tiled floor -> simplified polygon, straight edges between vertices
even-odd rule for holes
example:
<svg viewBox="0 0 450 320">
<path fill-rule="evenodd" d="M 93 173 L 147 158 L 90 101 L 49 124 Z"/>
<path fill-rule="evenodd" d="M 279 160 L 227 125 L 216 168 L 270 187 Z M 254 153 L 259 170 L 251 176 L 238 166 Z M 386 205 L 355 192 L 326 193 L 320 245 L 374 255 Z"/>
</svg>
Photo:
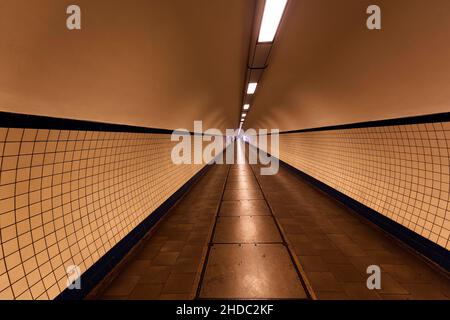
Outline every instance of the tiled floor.
<svg viewBox="0 0 450 320">
<path fill-rule="evenodd" d="M 200 283 L 199 298 L 204 299 L 260 299 L 264 298 L 291 299 L 307 299 L 308 295 L 304 288 L 298 271 L 263 194 L 250 165 L 236 165 L 231 166 L 227 179 L 226 186 L 216 222 L 207 261 L 204 267 L 204 274 Z"/>
<path fill-rule="evenodd" d="M 299 274 L 306 276 L 306 285 L 310 285 L 318 299 L 450 299 L 450 280 L 445 273 L 431 266 L 418 256 L 366 220 L 313 187 L 283 167 L 275 176 L 260 176 L 258 165 L 215 165 L 208 172 L 161 222 L 155 231 L 118 271 L 117 275 L 101 294 L 102 299 L 185 299 L 200 298 L 306 298 L 307 292 L 299 278 Z M 366 270 L 369 265 L 378 265 L 382 269 L 381 290 L 368 290 L 366 284 L 367 276 Z"/>
</svg>

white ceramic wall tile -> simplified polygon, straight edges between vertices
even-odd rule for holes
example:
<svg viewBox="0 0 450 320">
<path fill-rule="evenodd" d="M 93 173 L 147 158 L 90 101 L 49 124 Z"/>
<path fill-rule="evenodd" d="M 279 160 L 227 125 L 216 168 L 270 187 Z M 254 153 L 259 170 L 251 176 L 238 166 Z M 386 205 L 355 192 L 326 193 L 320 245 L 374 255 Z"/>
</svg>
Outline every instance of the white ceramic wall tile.
<svg viewBox="0 0 450 320">
<path fill-rule="evenodd" d="M 280 135 L 280 159 L 352 198 L 425 237 L 445 248 L 450 249 L 449 165 L 450 139 L 450 122 L 337 130 L 284 134 Z"/>
<path fill-rule="evenodd" d="M 171 142 L 169 134 L 149 134 L 0 128 L 0 299 L 52 299 L 65 289 L 67 279 L 66 268 L 70 265 L 78 265 L 83 273 L 200 170 L 205 165 L 174 165 L 171 160 L 171 151 L 176 142 Z"/>
</svg>

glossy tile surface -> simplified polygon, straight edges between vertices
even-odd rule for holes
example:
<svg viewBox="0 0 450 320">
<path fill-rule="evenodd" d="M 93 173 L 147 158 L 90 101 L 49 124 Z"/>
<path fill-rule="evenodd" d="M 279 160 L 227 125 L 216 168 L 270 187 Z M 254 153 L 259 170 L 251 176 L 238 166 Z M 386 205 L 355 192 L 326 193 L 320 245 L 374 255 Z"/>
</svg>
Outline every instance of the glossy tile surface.
<svg viewBox="0 0 450 320">
<path fill-rule="evenodd" d="M 225 299 L 229 298 L 256 299 L 270 299 L 274 298 L 285 299 L 306 299 L 307 297 L 285 247 L 281 244 L 255 244 L 229 245 L 217 244 L 212 247 L 208 263 L 208 267 L 204 278 L 200 298 L 218 298 Z"/>
</svg>

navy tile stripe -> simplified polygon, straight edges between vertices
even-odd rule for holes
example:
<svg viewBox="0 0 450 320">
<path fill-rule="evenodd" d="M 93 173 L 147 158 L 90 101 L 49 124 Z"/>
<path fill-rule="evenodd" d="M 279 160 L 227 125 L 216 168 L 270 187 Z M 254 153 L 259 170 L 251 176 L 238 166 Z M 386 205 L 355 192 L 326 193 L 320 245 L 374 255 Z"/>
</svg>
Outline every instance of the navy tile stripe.
<svg viewBox="0 0 450 320">
<path fill-rule="evenodd" d="M 13 128 L 49 129 L 69 130 L 88 131 L 126 132 L 135 133 L 171 134 L 173 130 L 154 128 L 150 128 L 126 125 L 105 123 L 92 121 L 69 119 L 34 115 L 13 113 L 7 112 L 0 112 L 0 127 Z"/>
<path fill-rule="evenodd" d="M 114 132 L 140 133 L 161 134 L 173 134 L 174 130 L 169 129 L 153 128 L 136 126 L 121 124 L 106 123 L 93 121 L 69 119 L 35 115 L 13 113 L 0 111 L 0 127 L 7 128 L 19 128 L 64 130 L 85 131 Z M 186 134 L 186 132 L 180 131 L 175 131 L 177 134 Z M 189 132 L 192 135 L 199 133 Z M 206 136 L 211 134 L 202 134 Z"/>
<path fill-rule="evenodd" d="M 299 133 L 320 131 L 341 130 L 345 129 L 366 128 L 372 127 L 395 126 L 418 124 L 437 123 L 450 121 L 450 112 L 445 113 L 440 113 L 424 115 L 407 117 L 390 119 L 371 121 L 329 126 L 322 127 L 301 129 L 288 131 L 283 131 L 279 134 Z"/>
</svg>

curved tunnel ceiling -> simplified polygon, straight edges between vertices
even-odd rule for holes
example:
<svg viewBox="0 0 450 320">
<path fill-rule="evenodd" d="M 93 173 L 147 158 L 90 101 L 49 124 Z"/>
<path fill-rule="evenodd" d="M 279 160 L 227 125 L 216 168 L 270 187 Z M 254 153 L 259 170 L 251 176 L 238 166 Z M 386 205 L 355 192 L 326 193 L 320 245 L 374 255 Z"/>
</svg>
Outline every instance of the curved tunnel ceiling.
<svg viewBox="0 0 450 320">
<path fill-rule="evenodd" d="M 233 128 L 238 120 L 255 1 L 246 0 L 169 0 L 148 1 L 140 0 L 123 1 L 119 0 L 76 0 L 82 11 L 82 31 L 70 31 L 66 29 L 66 9 L 73 1 L 49 0 L 31 1 L 25 0 L 1 0 L 0 8 L 0 110 L 4 111 L 161 128 L 186 128 L 192 130 L 193 120 L 204 120 L 204 127 Z"/>
<path fill-rule="evenodd" d="M 245 124 L 245 128 L 278 128 L 282 131 L 434 113 L 450 111 L 450 40 L 448 36 L 450 28 L 450 0 L 396 0 L 374 1 L 348 0 L 344 1 L 328 0 L 290 0 L 271 54 L 268 67 L 259 85 Z M 369 31 L 366 27 L 366 7 L 376 3 L 382 8 L 382 31 Z"/>
</svg>

